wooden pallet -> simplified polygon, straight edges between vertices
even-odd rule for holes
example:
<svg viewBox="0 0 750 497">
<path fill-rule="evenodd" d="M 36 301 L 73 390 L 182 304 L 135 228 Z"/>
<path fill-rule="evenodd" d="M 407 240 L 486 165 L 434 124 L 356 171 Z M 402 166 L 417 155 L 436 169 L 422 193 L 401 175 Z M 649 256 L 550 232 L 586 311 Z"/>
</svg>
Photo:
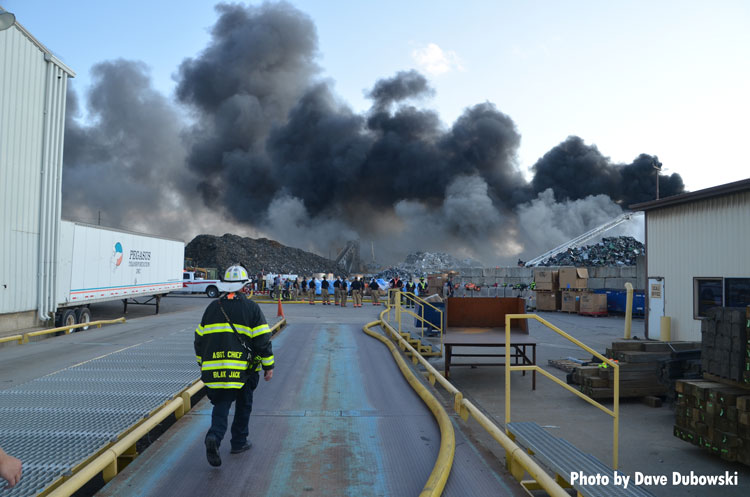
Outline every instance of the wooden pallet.
<svg viewBox="0 0 750 497">
<path fill-rule="evenodd" d="M 565 359 L 560 359 L 558 360 L 548 360 L 549 365 L 556 368 L 569 373 L 573 371 L 573 369 L 586 365 L 588 365 L 588 361 L 582 364 L 577 362 Z"/>
<path fill-rule="evenodd" d="M 587 312 L 579 312 L 578 314 L 583 316 L 598 317 L 606 317 L 608 316 L 608 312 L 591 313 Z"/>
<path fill-rule="evenodd" d="M 703 375 L 704 379 L 733 386 L 750 390 L 750 383 L 739 382 L 735 380 L 718 376 L 710 373 L 704 372 Z"/>
</svg>

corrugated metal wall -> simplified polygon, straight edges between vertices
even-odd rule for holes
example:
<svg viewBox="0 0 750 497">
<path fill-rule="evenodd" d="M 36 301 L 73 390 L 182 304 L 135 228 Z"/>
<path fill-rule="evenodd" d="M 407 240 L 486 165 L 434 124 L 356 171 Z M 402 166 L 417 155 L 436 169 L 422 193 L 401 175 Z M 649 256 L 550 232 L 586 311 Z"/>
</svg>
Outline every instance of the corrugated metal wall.
<svg viewBox="0 0 750 497">
<path fill-rule="evenodd" d="M 0 32 L 0 108 L 0 314 L 37 310 L 41 296 L 39 282 L 47 286 L 45 267 L 57 249 L 56 231 L 59 227 L 65 100 L 69 70 L 65 69 L 18 24 Z M 44 296 L 45 301 L 51 300 L 48 291 Z"/>
<path fill-rule="evenodd" d="M 700 321 L 693 319 L 693 277 L 750 277 L 750 203 L 750 192 L 742 192 L 681 205 L 647 211 L 648 263 L 648 277 L 664 277 L 665 315 L 671 316 L 672 338 L 676 340 L 700 340 Z M 659 330 L 649 330 L 649 336 L 658 338 Z"/>
</svg>

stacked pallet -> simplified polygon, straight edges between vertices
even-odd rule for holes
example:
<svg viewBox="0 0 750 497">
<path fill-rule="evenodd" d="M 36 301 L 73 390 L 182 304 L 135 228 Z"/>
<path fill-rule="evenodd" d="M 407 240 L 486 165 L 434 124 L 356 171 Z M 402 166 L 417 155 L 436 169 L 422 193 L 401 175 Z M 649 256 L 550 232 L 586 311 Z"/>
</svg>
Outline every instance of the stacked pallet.
<svg viewBox="0 0 750 497">
<path fill-rule="evenodd" d="M 700 342 L 656 342 L 631 340 L 613 342 L 612 346 L 606 349 L 605 356 L 618 361 L 620 374 L 619 394 L 620 398 L 632 398 L 652 396 L 668 397 L 674 389 L 674 383 L 677 378 L 693 378 L 700 377 Z M 610 399 L 614 397 L 614 369 L 602 366 L 583 366 L 575 369 L 568 377 L 568 383 L 579 385 L 582 392 L 594 399 Z"/>
<path fill-rule="evenodd" d="M 728 461 L 737 461 L 750 466 L 750 389 L 729 385 L 725 383 L 700 380 L 681 380 L 676 383 L 677 399 L 675 417 L 674 435 L 706 450 Z"/>
<path fill-rule="evenodd" d="M 660 362 L 649 362 L 637 363 L 620 363 L 620 381 L 619 394 L 620 398 L 627 398 L 651 396 L 662 396 L 666 394 L 667 386 L 654 382 L 659 373 Z M 574 374 L 575 379 L 577 372 L 580 389 L 583 393 L 594 399 L 611 399 L 614 395 L 614 369 L 609 367 L 593 366 L 578 368 Z"/>
<path fill-rule="evenodd" d="M 750 316 L 750 305 L 746 308 L 728 307 L 717 307 L 708 310 L 706 319 L 701 321 L 702 343 L 702 365 L 704 372 L 717 377 L 750 385 L 750 342 L 749 338 Z"/>
</svg>

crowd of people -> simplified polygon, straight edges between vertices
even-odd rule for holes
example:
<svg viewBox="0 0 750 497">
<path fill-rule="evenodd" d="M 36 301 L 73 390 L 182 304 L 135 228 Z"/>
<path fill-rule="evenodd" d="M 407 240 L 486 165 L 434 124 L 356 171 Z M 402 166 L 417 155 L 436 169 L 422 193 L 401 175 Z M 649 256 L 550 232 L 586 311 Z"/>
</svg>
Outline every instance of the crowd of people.
<svg viewBox="0 0 750 497">
<path fill-rule="evenodd" d="M 350 278 L 343 276 L 337 276 L 329 280 L 327 275 L 317 278 L 313 276 L 307 277 L 283 277 L 276 274 L 267 286 L 269 295 L 273 299 L 296 301 L 305 300 L 314 305 L 320 296 L 320 304 L 325 305 L 333 305 L 345 307 L 350 297 L 354 307 L 363 307 L 363 297 L 367 295 L 371 296 L 373 305 L 381 305 L 381 298 L 389 290 L 397 290 L 402 292 L 402 305 L 412 308 L 415 306 L 415 299 L 408 296 L 416 296 L 425 297 L 428 292 L 428 285 L 423 276 L 416 283 L 412 277 L 402 281 L 397 275 L 386 284 L 384 280 L 379 280 L 374 277 L 370 277 L 368 282 L 364 277 L 358 276 Z M 441 297 L 453 296 L 454 286 L 449 278 L 440 293 Z M 391 292 L 390 303 L 394 305 L 395 293 Z"/>
<path fill-rule="evenodd" d="M 278 275 L 266 275 L 260 273 L 255 277 L 249 279 L 242 291 L 250 295 L 268 292 L 269 297 L 274 300 L 293 301 L 307 300 L 310 304 L 315 304 L 319 295 L 321 304 L 346 307 L 347 302 L 350 297 L 354 307 L 361 307 L 364 295 L 371 295 L 373 305 L 380 305 L 380 299 L 390 289 L 395 289 L 407 294 L 424 297 L 428 292 L 427 284 L 424 277 L 420 277 L 418 283 L 411 278 L 402 281 L 397 275 L 386 284 L 384 280 L 377 280 L 374 276 L 368 280 L 360 276 L 349 278 L 345 276 L 337 276 L 329 280 L 326 274 L 319 278 L 314 276 Z M 452 297 L 455 287 L 449 278 L 439 293 L 442 298 Z M 409 307 L 414 307 L 414 300 L 405 294 L 402 298 L 402 305 Z M 394 298 L 392 294 L 391 301 L 392 306 Z M 333 294 L 333 302 L 330 301 Z"/>
<path fill-rule="evenodd" d="M 275 281 L 270 293 L 271 297 L 281 295 L 281 299 L 294 300 L 306 300 L 313 306 L 319 294 L 322 305 L 331 305 L 346 307 L 350 297 L 353 307 L 362 307 L 364 294 L 369 290 L 373 300 L 372 305 L 381 305 L 379 300 L 381 289 L 377 281 L 373 277 L 368 284 L 363 277 L 353 277 L 351 280 L 345 276 L 338 276 L 331 280 L 324 275 L 319 279 L 312 277 L 306 277 L 282 280 Z M 330 300 L 333 295 L 333 302 Z"/>
</svg>

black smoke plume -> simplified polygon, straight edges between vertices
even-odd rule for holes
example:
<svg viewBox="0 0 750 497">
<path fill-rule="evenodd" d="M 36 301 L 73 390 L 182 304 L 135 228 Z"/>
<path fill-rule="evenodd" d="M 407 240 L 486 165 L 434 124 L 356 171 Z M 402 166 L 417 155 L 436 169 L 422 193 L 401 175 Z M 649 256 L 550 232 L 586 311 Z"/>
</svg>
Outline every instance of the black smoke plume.
<svg viewBox="0 0 750 497">
<path fill-rule="evenodd" d="M 532 185 L 535 195 L 549 188 L 553 189 L 557 201 L 582 199 L 590 195 L 605 194 L 615 202 L 625 207 L 629 205 L 654 199 L 656 192 L 656 171 L 653 166 L 658 163 L 658 157 L 643 154 L 639 155 L 631 164 L 613 164 L 608 157 L 603 156 L 595 145 L 586 145 L 580 137 L 572 136 L 546 153 L 533 167 L 534 175 Z M 684 183 L 677 173 L 667 176 L 659 175 L 660 198 L 684 192 Z"/>
<path fill-rule="evenodd" d="M 188 239 L 197 234 L 233 232 L 245 236 L 265 236 L 328 256 L 352 237 L 374 242 L 380 262 L 397 259 L 414 250 L 446 251 L 494 264 L 531 256 L 613 217 L 631 203 L 654 198 L 654 157 L 642 154 L 631 164 L 617 165 L 575 136 L 548 151 L 533 168 L 534 178 L 528 184 L 516 162 L 521 136 L 512 119 L 489 101 L 468 107 L 452 125 L 446 126 L 435 112 L 417 106 L 434 93 L 426 78 L 412 69 L 375 82 L 367 94 L 373 103 L 367 113 L 356 113 L 336 96 L 330 81 L 319 78 L 317 32 L 310 18 L 287 3 L 256 6 L 219 4 L 210 42 L 202 52 L 184 60 L 176 72 L 176 102 L 153 90 L 147 69 L 142 63 L 119 60 L 96 65 L 83 114 L 74 91 L 69 93 L 63 192 L 64 211 L 69 217 L 95 219 L 101 211 L 103 224 L 122 226 Z M 680 192 L 685 188 L 675 173 L 660 182 L 661 197 Z"/>
</svg>

